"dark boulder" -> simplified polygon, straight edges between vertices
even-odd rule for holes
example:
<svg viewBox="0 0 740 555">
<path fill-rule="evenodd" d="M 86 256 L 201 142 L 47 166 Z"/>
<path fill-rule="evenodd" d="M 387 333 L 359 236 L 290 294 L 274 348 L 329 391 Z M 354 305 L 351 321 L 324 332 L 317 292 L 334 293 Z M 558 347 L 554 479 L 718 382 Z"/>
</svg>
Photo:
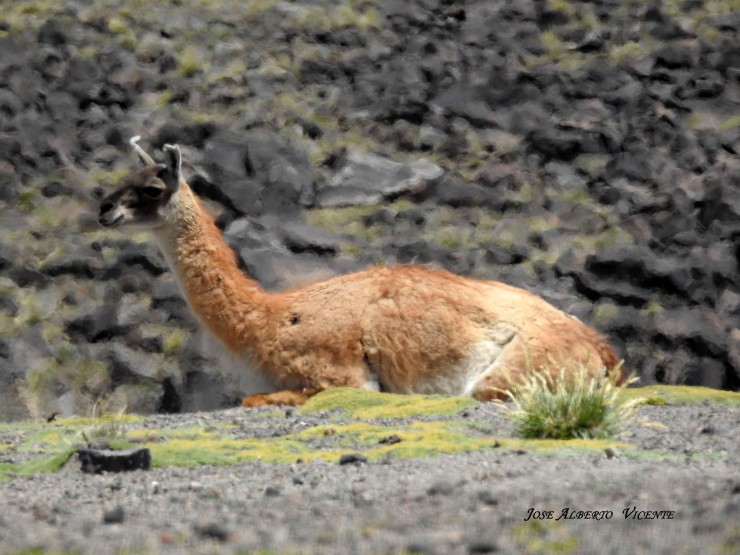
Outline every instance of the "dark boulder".
<svg viewBox="0 0 740 555">
<path fill-rule="evenodd" d="M 264 287 L 271 290 L 279 290 L 300 285 L 304 285 L 334 276 L 339 272 L 330 267 L 324 258 L 318 255 L 307 252 L 296 254 L 290 253 L 277 248 L 267 247 L 255 249 L 242 249 L 239 253 L 248 274 L 255 279 Z"/>
<path fill-rule="evenodd" d="M 120 306 L 116 303 L 108 303 L 100 307 L 90 314 L 84 315 L 67 322 L 66 327 L 66 331 L 71 337 L 93 343 L 104 340 L 108 340 L 124 335 L 129 332 L 132 326 L 123 324 L 121 320 Z"/>
<path fill-rule="evenodd" d="M 424 159 L 420 159 L 407 163 L 400 163 L 377 155 L 359 151 L 349 151 L 329 183 L 317 191 L 317 205 L 331 207 L 364 204 L 376 204 L 385 199 L 394 199 L 403 195 L 422 193 L 431 184 L 443 174 L 442 168 Z"/>
<path fill-rule="evenodd" d="M 314 179 L 313 170 L 304 154 L 288 141 L 269 129 L 257 127 L 238 134 L 231 132 L 216 134 L 205 143 L 203 164 L 208 174 L 206 178 L 207 189 L 201 186 L 201 192 L 217 201 L 222 202 L 239 214 L 258 214 L 265 211 L 273 213 L 293 212 L 298 209 L 302 200 L 312 195 Z"/>
<path fill-rule="evenodd" d="M 339 253 L 342 247 L 346 242 L 341 236 L 332 232 L 300 222 L 286 222 L 281 225 L 280 231 L 285 245 L 291 252 L 298 253 L 313 253 L 319 255 L 335 255 Z"/>
</svg>

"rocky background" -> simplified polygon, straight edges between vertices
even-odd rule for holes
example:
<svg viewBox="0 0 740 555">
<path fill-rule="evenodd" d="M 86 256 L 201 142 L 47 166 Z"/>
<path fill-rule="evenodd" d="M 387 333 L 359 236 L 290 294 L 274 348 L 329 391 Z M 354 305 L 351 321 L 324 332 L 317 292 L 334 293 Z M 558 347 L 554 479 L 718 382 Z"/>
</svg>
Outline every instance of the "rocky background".
<svg viewBox="0 0 740 555">
<path fill-rule="evenodd" d="M 3 0 L 0 17 L 0 420 L 120 410 L 132 412 L 183 411 L 233 406 L 240 394 L 238 380 L 217 367 L 158 251 L 145 233 L 125 234 L 96 227 L 97 201 L 136 165 L 127 140 L 138 133 L 148 151 L 176 141 L 183 148 L 186 177 L 209 204 L 247 270 L 268 288 L 281 288 L 378 263 L 428 263 L 471 276 L 496 279 L 531 290 L 607 333 L 642 383 L 683 383 L 738 390 L 740 386 L 740 69 L 739 12 L 733 0 L 599 1 L 402 0 L 288 1 L 175 0 L 171 2 Z"/>
</svg>

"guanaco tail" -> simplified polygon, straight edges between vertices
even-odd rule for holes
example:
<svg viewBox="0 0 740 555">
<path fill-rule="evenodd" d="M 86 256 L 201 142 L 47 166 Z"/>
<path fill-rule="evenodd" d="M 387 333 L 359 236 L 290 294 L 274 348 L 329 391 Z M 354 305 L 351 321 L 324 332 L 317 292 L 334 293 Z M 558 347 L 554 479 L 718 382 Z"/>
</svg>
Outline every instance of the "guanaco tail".
<svg viewBox="0 0 740 555">
<path fill-rule="evenodd" d="M 245 397 L 242 405 L 300 404 L 321 390 L 338 387 L 353 387 L 400 393 L 437 393 L 473 397 L 482 401 L 502 397 L 518 380 L 543 367 L 587 367 L 592 375 L 611 371 L 622 372 L 615 352 L 598 332 L 527 291 L 498 282 L 473 279 L 419 265 L 379 266 L 283 292 L 268 292 L 239 269 L 234 251 L 228 247 L 213 219 L 182 176 L 180 148 L 176 145 L 163 146 L 164 163 L 158 163 L 137 144 L 139 136 L 130 140 L 144 167 L 125 177 L 117 190 L 105 198 L 100 205 L 99 222 L 106 227 L 143 227 L 151 230 L 189 305 L 204 327 L 243 363 L 244 371 L 258 373 L 270 389 Z"/>
</svg>

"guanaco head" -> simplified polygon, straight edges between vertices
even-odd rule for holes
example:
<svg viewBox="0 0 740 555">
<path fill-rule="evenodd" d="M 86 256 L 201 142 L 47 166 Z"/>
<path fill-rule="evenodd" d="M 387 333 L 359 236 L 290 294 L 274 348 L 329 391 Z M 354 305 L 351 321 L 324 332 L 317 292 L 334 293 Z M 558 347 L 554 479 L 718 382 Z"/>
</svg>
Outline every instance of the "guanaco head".
<svg viewBox="0 0 740 555">
<path fill-rule="evenodd" d="M 102 200 L 98 220 L 101 225 L 112 228 L 124 225 L 132 225 L 151 228 L 163 225 L 162 214 L 169 201 L 178 190 L 182 179 L 181 168 L 181 155 L 178 145 L 164 144 L 165 163 L 158 163 L 138 145 L 139 136 L 135 136 L 130 141 L 144 167 L 134 172 L 123 179 L 118 189 Z"/>
</svg>

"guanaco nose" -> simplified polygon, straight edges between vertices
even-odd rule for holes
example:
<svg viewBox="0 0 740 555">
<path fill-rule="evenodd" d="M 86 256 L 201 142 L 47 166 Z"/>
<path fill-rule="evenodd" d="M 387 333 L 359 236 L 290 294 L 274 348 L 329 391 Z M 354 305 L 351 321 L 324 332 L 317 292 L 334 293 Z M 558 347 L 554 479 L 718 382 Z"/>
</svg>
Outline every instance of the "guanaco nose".
<svg viewBox="0 0 740 555">
<path fill-rule="evenodd" d="M 109 200 L 104 200 L 100 206 L 99 217 L 98 219 L 100 223 L 104 223 L 104 218 L 105 214 L 112 210 L 115 206 L 113 202 Z"/>
<path fill-rule="evenodd" d="M 114 207 L 114 203 L 109 200 L 105 200 L 107 201 L 103 201 L 100 207 L 100 213 L 101 215 L 109 211 Z"/>
</svg>

